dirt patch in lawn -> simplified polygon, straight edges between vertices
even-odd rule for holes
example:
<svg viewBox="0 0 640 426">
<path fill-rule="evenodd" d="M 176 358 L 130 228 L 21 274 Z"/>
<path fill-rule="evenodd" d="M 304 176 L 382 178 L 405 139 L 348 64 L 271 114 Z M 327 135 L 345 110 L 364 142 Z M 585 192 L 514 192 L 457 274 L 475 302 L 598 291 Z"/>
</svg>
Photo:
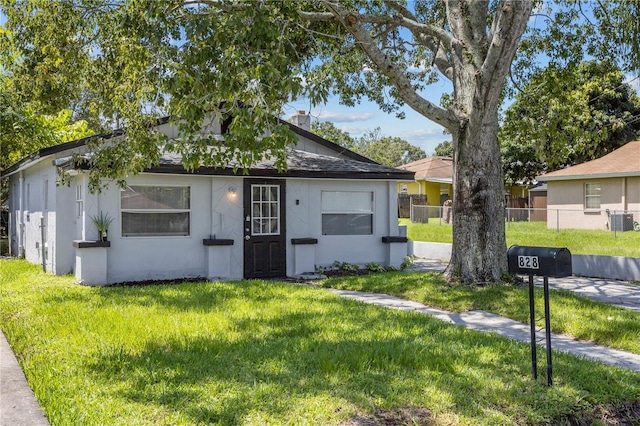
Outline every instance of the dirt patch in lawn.
<svg viewBox="0 0 640 426">
<path fill-rule="evenodd" d="M 594 424 L 600 424 L 606 426 L 640 426 L 640 401 L 635 402 L 627 402 L 616 405 L 610 405 L 600 406 L 591 412 L 582 413 L 553 420 L 552 422 L 539 424 L 543 426 L 550 426 L 560 424 L 574 426 L 590 426 Z M 390 411 L 379 410 L 369 415 L 358 415 L 341 424 L 341 426 L 402 426 L 415 425 L 434 426 L 440 424 L 433 416 L 429 409 L 414 407 L 409 407 Z"/>
<path fill-rule="evenodd" d="M 549 426 L 559 424 L 565 424 L 573 426 L 589 426 L 595 424 L 601 424 L 607 426 L 636 426 L 640 425 L 640 401 L 634 402 L 627 402 L 616 405 L 607 405 L 597 407 L 593 412 L 589 413 L 575 415 L 563 418 L 548 424 Z"/>
<path fill-rule="evenodd" d="M 335 270 L 326 270 L 322 272 L 325 275 L 330 278 L 335 277 L 341 277 L 361 275 L 368 275 L 376 273 L 368 269 L 345 270 L 341 269 L 337 269 Z"/>
<path fill-rule="evenodd" d="M 437 423 L 433 418 L 430 410 L 423 408 L 411 407 L 387 411 L 377 410 L 373 415 L 357 415 L 341 425 L 344 426 L 384 426 L 407 425 L 426 425 L 424 426 L 436 425 Z"/>
<path fill-rule="evenodd" d="M 177 285 L 185 283 L 192 283 L 207 282 L 207 278 L 203 277 L 196 277 L 194 278 L 185 278 L 162 280 L 147 280 L 126 282 L 122 282 L 111 284 L 105 287 L 119 287 L 142 286 L 167 285 Z"/>
</svg>

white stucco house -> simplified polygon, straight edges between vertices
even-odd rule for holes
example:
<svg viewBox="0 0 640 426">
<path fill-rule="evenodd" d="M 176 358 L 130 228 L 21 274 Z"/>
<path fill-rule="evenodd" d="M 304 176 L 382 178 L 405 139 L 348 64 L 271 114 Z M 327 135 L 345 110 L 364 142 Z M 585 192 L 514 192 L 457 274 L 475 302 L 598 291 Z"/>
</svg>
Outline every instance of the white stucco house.
<svg viewBox="0 0 640 426">
<path fill-rule="evenodd" d="M 625 231 L 632 230 L 634 221 L 640 221 L 640 141 L 633 141 L 600 158 L 539 176 L 536 179 L 547 184 L 547 222 L 549 228 L 593 229 Z"/>
<path fill-rule="evenodd" d="M 369 262 L 399 266 L 407 254 L 407 238 L 399 235 L 397 212 L 397 181 L 413 179 L 413 172 L 385 167 L 309 132 L 308 116 L 298 115 L 293 118 L 298 125 L 307 123 L 307 128 L 289 124 L 298 137 L 297 145 L 288 149 L 288 170 L 280 174 L 269 157 L 254 165 L 247 176 L 230 168 L 201 168 L 191 171 L 184 170 L 179 154 L 165 154 L 158 165 L 128 179 L 125 190 L 112 183 L 100 193 L 89 193 L 87 171 L 73 159 L 72 154 L 85 152 L 88 138 L 40 150 L 3 171 L 9 182 L 9 236 L 11 253 L 43 266 L 55 274 L 74 273 L 79 282 L 95 285 L 132 281 L 201 277 L 211 279 L 233 279 L 295 276 L 314 271 L 315 266 L 326 266 L 337 260 L 362 265 Z M 102 241 L 91 218 L 101 213 L 114 219 L 108 230 L 108 241 Z M 56 186 L 57 167 L 68 169 L 72 176 L 70 186 Z M 158 125 L 159 130 L 173 138 L 176 129 L 166 119 Z M 221 133 L 221 126 L 214 123 L 213 132 Z"/>
</svg>

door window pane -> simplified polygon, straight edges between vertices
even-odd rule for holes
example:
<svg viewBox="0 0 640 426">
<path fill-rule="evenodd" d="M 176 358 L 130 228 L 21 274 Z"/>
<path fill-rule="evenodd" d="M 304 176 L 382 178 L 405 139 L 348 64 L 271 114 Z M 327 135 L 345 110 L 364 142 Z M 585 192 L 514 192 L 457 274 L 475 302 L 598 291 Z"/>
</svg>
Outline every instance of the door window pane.
<svg viewBox="0 0 640 426">
<path fill-rule="evenodd" d="M 252 235 L 280 235 L 280 199 L 279 195 L 280 185 L 252 185 L 252 201 Z"/>
</svg>

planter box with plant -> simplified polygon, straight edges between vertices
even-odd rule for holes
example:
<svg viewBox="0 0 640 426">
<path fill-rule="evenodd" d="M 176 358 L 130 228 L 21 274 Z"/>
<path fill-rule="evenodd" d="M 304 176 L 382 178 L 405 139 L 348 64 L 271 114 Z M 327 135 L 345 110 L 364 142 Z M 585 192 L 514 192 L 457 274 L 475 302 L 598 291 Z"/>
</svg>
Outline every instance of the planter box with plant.
<svg viewBox="0 0 640 426">
<path fill-rule="evenodd" d="M 107 241 L 108 233 L 108 228 L 111 223 L 115 220 L 107 214 L 101 211 L 99 215 L 92 216 L 92 220 L 99 233 L 99 241 Z"/>
</svg>

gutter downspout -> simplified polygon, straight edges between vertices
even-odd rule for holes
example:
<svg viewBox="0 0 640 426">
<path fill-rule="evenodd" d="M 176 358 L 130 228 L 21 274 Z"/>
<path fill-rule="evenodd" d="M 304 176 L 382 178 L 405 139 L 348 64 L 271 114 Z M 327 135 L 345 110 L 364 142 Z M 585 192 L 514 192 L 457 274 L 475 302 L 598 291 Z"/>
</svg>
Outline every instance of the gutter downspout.
<svg viewBox="0 0 640 426">
<path fill-rule="evenodd" d="M 625 212 L 626 212 L 628 207 L 627 198 L 627 177 L 623 177 L 622 180 L 622 207 L 624 211 Z"/>
<path fill-rule="evenodd" d="M 24 257 L 24 212 L 23 208 L 24 204 L 24 181 L 23 172 L 21 171 L 19 175 L 19 209 L 17 229 L 18 233 L 18 257 Z"/>
</svg>

